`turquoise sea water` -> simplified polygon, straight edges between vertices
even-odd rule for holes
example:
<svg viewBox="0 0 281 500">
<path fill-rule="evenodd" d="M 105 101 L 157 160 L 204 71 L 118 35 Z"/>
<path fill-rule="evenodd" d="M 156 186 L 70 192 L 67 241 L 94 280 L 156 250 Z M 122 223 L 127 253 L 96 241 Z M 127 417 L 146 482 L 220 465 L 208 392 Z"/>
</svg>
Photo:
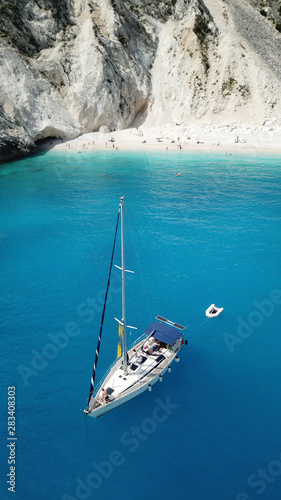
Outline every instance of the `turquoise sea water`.
<svg viewBox="0 0 281 500">
<path fill-rule="evenodd" d="M 50 152 L 0 166 L 1 338 L 1 462 L 0 499 L 37 500 L 109 500 L 171 499 L 208 500 L 281 500 L 281 439 L 280 426 L 281 404 L 281 281 L 280 277 L 281 223 L 281 158 L 252 155 L 166 153 L 140 154 L 113 152 L 64 153 Z M 158 313 L 188 327 L 185 334 L 190 344 L 182 348 L 180 359 L 153 389 L 99 419 L 87 418 L 87 434 L 82 409 L 88 395 L 119 200 L 124 194 L 126 202 L 127 268 L 136 270 L 136 275 L 127 275 L 127 321 L 142 331 Z M 120 280 L 118 271 L 114 269 L 98 370 L 99 378 L 115 358 L 117 343 L 117 325 L 113 318 L 120 315 Z M 7 391 L 13 385 L 16 390 L 16 493 L 8 492 L 9 457 Z M 205 310 L 212 302 L 225 310 L 217 319 L 206 319 Z M 115 263 L 120 263 L 118 250 Z"/>
</svg>

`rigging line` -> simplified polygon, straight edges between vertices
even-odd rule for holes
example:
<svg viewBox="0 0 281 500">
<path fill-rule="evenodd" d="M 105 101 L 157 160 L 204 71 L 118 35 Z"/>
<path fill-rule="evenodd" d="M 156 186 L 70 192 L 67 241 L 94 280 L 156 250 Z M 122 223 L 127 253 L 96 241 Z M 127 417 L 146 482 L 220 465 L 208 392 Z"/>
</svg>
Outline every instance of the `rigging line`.
<svg viewBox="0 0 281 500">
<path fill-rule="evenodd" d="M 153 273 L 152 272 L 151 267 L 150 265 L 142 244 L 139 233 L 133 221 L 134 230 L 135 230 L 138 237 L 139 242 L 146 261 L 147 266 L 151 275 L 159 298 L 164 311 L 165 315 L 167 315 L 166 307 L 165 306 L 161 296 Z M 152 314 L 150 309 L 149 302 L 147 297 L 146 290 L 144 284 L 143 276 L 141 270 L 140 265 L 138 260 L 139 267 L 144 289 L 150 315 L 150 316 L 152 320 Z M 137 247 L 135 247 L 135 251 L 138 259 L 138 254 L 136 248 Z M 129 208 L 127 208 L 128 211 L 133 222 Z M 135 243 L 134 242 L 134 247 L 135 245 Z"/>
<path fill-rule="evenodd" d="M 99 354 L 102 332 L 104 319 L 106 307 L 108 292 L 109 288 L 112 269 L 115 249 L 119 219 L 120 215 L 120 205 L 119 207 L 115 231 L 113 247 L 110 265 L 107 286 L 105 296 L 103 309 L 102 313 L 100 329 L 99 334 L 98 344 L 97 344 L 95 360 L 94 365 L 89 394 L 88 403 L 88 409 L 89 407 L 90 400 L 94 390 L 94 386 L 96 369 Z"/>
<path fill-rule="evenodd" d="M 87 404 L 87 398 L 86 400 L 83 404 L 81 409 L 79 410 L 82 411 L 83 411 L 84 406 Z"/>
<path fill-rule="evenodd" d="M 206 318 L 195 330 L 188 335 L 189 336 L 190 336 L 200 329 L 203 324 L 207 321 L 208 321 L 208 318 Z"/>
<path fill-rule="evenodd" d="M 140 265 L 138 258 L 136 247 L 133 234 L 131 225 L 130 216 L 127 216 L 127 219 L 131 237 L 133 242 L 133 245 L 136 257 L 138 270 L 139 270 L 142 281 L 143 282 L 141 270 Z M 138 313 L 139 310 L 139 299 L 137 291 L 137 286 L 134 280 L 134 285 L 132 288 L 134 293 L 135 303 L 135 308 Z M 137 326 L 139 329 L 139 320 L 137 315 L 137 320 L 135 326 Z M 144 283 L 142 283 L 143 285 L 143 289 L 144 287 Z M 132 334 L 131 330 L 130 333 L 131 334 Z M 135 261 L 134 264 L 135 266 Z"/>
<path fill-rule="evenodd" d="M 139 257 L 136 246 L 132 229 L 131 223 L 131 219 L 133 220 L 127 203 L 127 210 L 129 215 L 128 220 L 129 225 L 133 243 L 134 248 L 138 266 L 141 278 L 143 288 L 147 305 L 149 313 L 152 322 L 152 314 L 147 294 L 143 276 L 140 263 Z M 134 229 L 139 237 L 138 232 L 133 222 Z"/>
</svg>

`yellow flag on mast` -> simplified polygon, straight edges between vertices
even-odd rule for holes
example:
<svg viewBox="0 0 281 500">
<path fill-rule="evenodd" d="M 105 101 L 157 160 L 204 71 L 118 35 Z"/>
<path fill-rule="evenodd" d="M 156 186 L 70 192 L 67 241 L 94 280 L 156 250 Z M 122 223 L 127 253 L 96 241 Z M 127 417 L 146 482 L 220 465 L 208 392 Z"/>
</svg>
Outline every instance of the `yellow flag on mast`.
<svg viewBox="0 0 281 500">
<path fill-rule="evenodd" d="M 122 354 L 122 341 L 123 331 L 123 327 L 121 323 L 119 323 L 119 330 L 118 328 L 119 339 L 117 349 L 117 358 L 120 358 Z"/>
</svg>

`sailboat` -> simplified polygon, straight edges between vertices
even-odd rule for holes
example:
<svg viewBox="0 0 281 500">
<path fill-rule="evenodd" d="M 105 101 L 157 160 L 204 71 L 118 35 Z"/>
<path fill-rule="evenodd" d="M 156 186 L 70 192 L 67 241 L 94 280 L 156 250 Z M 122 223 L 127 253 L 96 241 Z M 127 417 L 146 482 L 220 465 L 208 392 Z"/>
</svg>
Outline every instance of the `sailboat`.
<svg viewBox="0 0 281 500">
<path fill-rule="evenodd" d="M 113 247 L 100 329 L 87 406 L 84 410 L 85 414 L 96 418 L 129 401 L 147 390 L 151 391 L 152 386 L 158 381 L 162 382 L 163 373 L 171 371 L 171 365 L 174 360 L 179 361 L 178 354 L 184 342 L 183 334 L 186 327 L 158 315 L 152 323 L 145 329 L 143 334 L 128 349 L 127 344 L 127 328 L 132 329 L 136 328 L 126 324 L 126 316 L 125 273 L 132 272 L 125 269 L 124 220 L 124 197 L 121 196 L 119 206 Z M 96 371 L 100 348 L 105 311 L 113 263 L 119 218 L 121 218 L 121 266 L 115 266 L 122 272 L 122 320 L 115 318 L 119 325 L 119 341 L 116 360 L 95 388 L 95 381 Z"/>
</svg>

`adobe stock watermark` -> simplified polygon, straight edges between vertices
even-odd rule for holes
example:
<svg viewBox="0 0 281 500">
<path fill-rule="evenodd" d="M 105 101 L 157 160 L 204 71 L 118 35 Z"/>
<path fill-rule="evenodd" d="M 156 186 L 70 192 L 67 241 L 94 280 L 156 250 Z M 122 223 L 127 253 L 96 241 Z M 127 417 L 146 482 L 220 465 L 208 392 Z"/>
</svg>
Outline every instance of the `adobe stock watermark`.
<svg viewBox="0 0 281 500">
<path fill-rule="evenodd" d="M 266 490 L 268 486 L 275 482 L 277 478 L 281 476 L 281 454 L 280 452 L 279 459 L 270 461 L 266 468 L 258 468 L 258 470 L 250 475 L 247 480 L 247 485 L 255 490 L 252 492 L 256 495 L 262 495 Z M 254 500 L 253 493 L 248 494 L 245 492 L 241 492 L 236 496 L 235 500 Z"/>
<path fill-rule="evenodd" d="M 234 351 L 234 346 L 237 344 L 243 344 L 245 340 L 251 336 L 256 328 L 259 328 L 263 323 L 265 318 L 269 318 L 274 312 L 277 306 L 281 305 L 281 290 L 277 288 L 271 292 L 268 299 L 264 299 L 259 301 L 255 299 L 253 302 L 255 309 L 251 311 L 248 315 L 247 319 L 241 318 L 241 316 L 237 316 L 237 322 L 236 335 L 226 332 L 223 335 L 224 340 L 229 350 L 233 355 Z"/>
<path fill-rule="evenodd" d="M 259 301 L 255 299 L 253 302 L 255 309 L 251 311 L 246 319 L 237 316 L 237 321 L 236 336 L 232 333 L 226 332 L 222 335 L 230 353 L 233 354 L 234 352 L 234 346 L 237 344 L 241 345 L 242 344 L 252 335 L 255 329 L 260 327 L 263 323 L 265 318 L 269 318 L 274 312 L 277 306 L 281 305 L 281 290 L 277 288 L 271 292 L 268 299 L 264 299 Z"/>
<path fill-rule="evenodd" d="M 9 237 L 9 234 L 5 233 L 0 233 L 0 243 Z"/>
<path fill-rule="evenodd" d="M 217 164 L 215 172 L 206 170 L 206 178 L 204 178 L 204 182 L 201 183 L 200 188 L 197 193 L 194 193 L 184 216 L 185 218 L 193 215 L 193 212 L 204 210 L 211 205 L 213 199 L 222 195 L 225 189 L 227 189 L 230 184 L 232 185 L 237 180 L 237 166 L 239 169 L 239 163 L 237 160 L 237 155 L 234 151 L 227 153 L 226 151 L 223 157 L 223 162 Z M 247 145 L 247 158 L 252 157 L 251 164 L 257 156 L 257 149 L 255 146 Z M 238 155 L 243 153 L 243 150 L 237 151 Z"/>
<path fill-rule="evenodd" d="M 98 314 L 102 313 L 105 293 L 104 290 L 100 290 L 95 297 L 88 297 L 85 301 L 80 303 L 76 308 L 76 313 L 79 317 L 79 321 L 71 321 L 66 323 L 63 330 L 53 333 L 47 333 L 47 342 L 39 349 L 33 348 L 30 353 L 30 360 L 28 364 L 17 364 L 17 370 L 26 388 L 30 382 L 47 368 L 52 360 L 54 360 L 69 344 L 72 338 L 76 337 L 81 334 L 83 325 L 87 325 L 93 322 Z M 121 274 L 114 270 L 112 273 L 110 288 L 107 300 L 107 306 L 113 299 L 113 295 L 121 293 Z M 127 279 L 134 279 L 134 274 L 131 274 Z"/>
<path fill-rule="evenodd" d="M 65 493 L 61 496 L 61 500 L 87 500 L 94 497 L 96 490 L 100 488 L 104 482 L 109 479 L 117 468 L 122 466 L 128 458 L 126 455 L 126 451 L 133 453 L 138 450 L 142 443 L 146 441 L 150 436 L 156 432 L 160 424 L 166 421 L 180 406 L 171 402 L 167 396 L 164 403 L 160 398 L 155 398 L 155 406 L 150 417 L 144 418 L 138 426 L 132 426 L 120 436 L 120 445 L 119 449 L 113 450 L 109 453 L 107 459 L 99 463 L 95 461 L 91 462 L 92 468 L 86 477 L 82 479 L 78 476 L 75 481 L 76 484 L 74 496 Z"/>
<path fill-rule="evenodd" d="M 206 209 L 210 205 L 211 201 L 214 197 L 219 196 L 222 192 L 228 185 L 231 181 L 231 173 L 233 168 L 232 165 L 227 165 L 222 173 L 221 171 L 219 175 L 212 174 L 208 179 L 208 182 L 202 183 L 199 194 L 194 194 L 191 200 L 191 206 L 187 210 L 185 216 L 189 217 L 193 212 Z"/>
<path fill-rule="evenodd" d="M 237 322 L 236 335 L 228 332 L 223 333 L 223 337 L 228 348 L 230 353 L 234 353 L 234 348 L 237 344 L 240 345 L 253 334 L 254 330 L 263 325 L 264 319 L 270 317 L 274 312 L 277 306 L 281 305 L 281 289 L 274 289 L 270 294 L 269 298 L 258 301 L 256 300 L 252 302 L 255 307 L 248 315 L 246 319 L 239 316 L 237 318 Z"/>
</svg>

